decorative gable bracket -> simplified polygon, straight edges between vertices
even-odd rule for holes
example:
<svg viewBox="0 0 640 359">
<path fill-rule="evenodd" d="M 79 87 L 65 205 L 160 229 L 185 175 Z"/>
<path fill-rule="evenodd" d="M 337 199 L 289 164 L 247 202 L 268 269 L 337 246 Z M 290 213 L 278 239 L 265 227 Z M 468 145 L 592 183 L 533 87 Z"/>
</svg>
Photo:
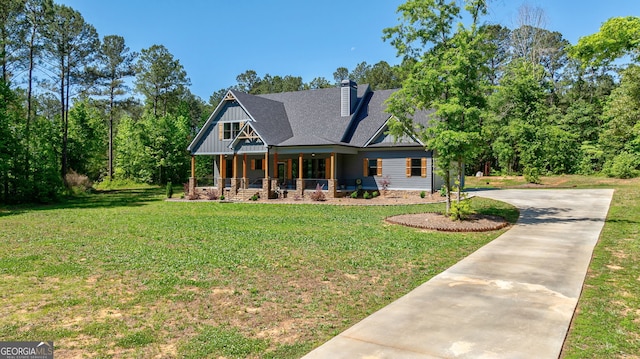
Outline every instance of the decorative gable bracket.
<svg viewBox="0 0 640 359">
<path fill-rule="evenodd" d="M 264 141 L 255 130 L 248 122 L 249 121 L 244 121 L 237 136 L 232 140 L 228 147 L 232 149 L 236 146 L 239 141 L 244 140 L 261 140 L 264 144 Z"/>
</svg>

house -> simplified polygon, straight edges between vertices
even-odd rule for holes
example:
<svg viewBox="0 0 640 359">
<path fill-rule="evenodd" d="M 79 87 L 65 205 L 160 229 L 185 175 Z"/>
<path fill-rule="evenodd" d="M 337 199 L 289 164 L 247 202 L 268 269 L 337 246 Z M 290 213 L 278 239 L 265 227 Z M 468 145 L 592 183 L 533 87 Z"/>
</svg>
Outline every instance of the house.
<svg viewBox="0 0 640 359">
<path fill-rule="evenodd" d="M 441 187 L 443 181 L 434 175 L 433 152 L 425 150 L 423 142 L 409 134 L 400 138 L 394 138 L 386 133 L 391 115 L 385 112 L 385 102 L 395 90 L 374 91 L 367 85 L 358 86 L 354 81 L 344 80 L 339 87 L 295 92 L 255 95 L 229 90 L 223 100 L 217 107 L 188 147 L 191 157 L 190 193 L 201 192 L 205 187 L 197 187 L 195 176 L 195 160 L 205 157 L 211 163 L 212 187 L 230 198 L 246 196 L 259 192 L 263 198 L 270 198 L 285 191 L 290 195 L 304 197 L 305 191 L 314 190 L 319 184 L 329 198 L 343 196 L 357 189 L 380 190 L 385 178 L 391 182 L 388 190 L 421 191 L 433 192 Z M 427 124 L 427 113 L 422 113 L 414 121 Z"/>
</svg>

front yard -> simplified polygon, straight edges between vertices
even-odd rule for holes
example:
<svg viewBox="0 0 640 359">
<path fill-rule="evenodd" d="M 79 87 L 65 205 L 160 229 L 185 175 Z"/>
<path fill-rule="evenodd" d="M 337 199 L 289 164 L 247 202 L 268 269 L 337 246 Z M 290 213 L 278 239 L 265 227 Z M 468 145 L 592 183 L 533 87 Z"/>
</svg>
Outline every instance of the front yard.
<svg viewBox="0 0 640 359">
<path fill-rule="evenodd" d="M 299 357 L 451 265 L 494 238 L 502 232 L 483 234 L 451 234 L 422 231 L 383 223 L 383 219 L 390 215 L 435 210 L 443 205 L 419 205 L 372 207 L 192 202 L 164 202 L 161 189 L 115 191 L 97 194 L 56 205 L 0 209 L 0 270 L 0 337 L 4 340 L 54 340 L 56 357 L 145 358 L 163 357 L 292 358 Z M 486 200 L 474 199 L 474 206 L 495 214 L 495 205 L 513 220 L 517 214 L 512 208 Z"/>
<path fill-rule="evenodd" d="M 0 338 L 4 340 L 53 340 L 58 358 L 219 358 L 297 358 L 419 285 L 503 232 L 464 234 L 427 232 L 383 223 L 383 218 L 397 214 L 424 212 L 442 208 L 442 204 L 362 207 L 300 204 L 254 204 L 164 201 L 161 188 L 100 193 L 54 205 L 0 208 Z M 640 193 L 640 181 L 572 176 L 542 178 L 542 187 L 603 187 L 616 189 L 611 209 L 589 270 L 583 294 L 562 355 L 567 358 L 632 358 L 640 353 Z M 490 178 L 467 178 L 467 187 L 532 187 L 519 178 Z M 518 215 L 511 207 L 488 200 L 474 199 L 473 206 L 488 214 L 500 212 L 512 220 Z"/>
</svg>

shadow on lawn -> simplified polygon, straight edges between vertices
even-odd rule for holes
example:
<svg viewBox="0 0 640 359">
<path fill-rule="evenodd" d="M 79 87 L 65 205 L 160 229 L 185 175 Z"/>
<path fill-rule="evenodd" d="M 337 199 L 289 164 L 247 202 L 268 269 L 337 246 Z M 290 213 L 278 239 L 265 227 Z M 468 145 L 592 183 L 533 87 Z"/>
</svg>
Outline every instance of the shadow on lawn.
<svg viewBox="0 0 640 359">
<path fill-rule="evenodd" d="M 19 214 L 30 211 L 52 210 L 59 209 L 80 209 L 122 207 L 130 207 L 141 206 L 151 202 L 155 202 L 163 200 L 159 197 L 164 191 L 160 188 L 145 188 L 143 189 L 124 189 L 97 191 L 91 194 L 82 196 L 61 198 L 58 202 L 47 204 L 29 204 L 10 206 L 4 208 L 0 208 L 0 217 Z"/>
</svg>

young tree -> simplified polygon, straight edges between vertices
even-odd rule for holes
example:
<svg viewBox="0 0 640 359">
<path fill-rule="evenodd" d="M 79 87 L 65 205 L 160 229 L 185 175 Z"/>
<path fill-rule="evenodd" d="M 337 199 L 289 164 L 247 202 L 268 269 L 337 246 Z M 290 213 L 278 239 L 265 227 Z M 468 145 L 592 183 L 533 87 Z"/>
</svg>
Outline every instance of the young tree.
<svg viewBox="0 0 640 359">
<path fill-rule="evenodd" d="M 110 35 L 104 37 L 97 56 L 97 67 L 93 69 L 94 74 L 96 79 L 95 84 L 98 96 L 106 96 L 106 108 L 108 115 L 108 153 L 107 174 L 108 178 L 113 176 L 113 148 L 114 124 L 116 112 L 119 107 L 125 103 L 131 101 L 131 99 L 119 100 L 120 97 L 127 94 L 129 90 L 125 83 L 125 79 L 135 75 L 134 66 L 134 61 L 138 54 L 132 51 L 125 45 L 125 41 L 123 37 L 116 35 Z"/>
<path fill-rule="evenodd" d="M 92 180 L 97 180 L 104 172 L 105 157 L 107 145 L 104 134 L 106 131 L 105 124 L 98 109 L 91 105 L 89 98 L 86 98 L 81 101 L 75 101 L 69 112 L 69 133 L 68 156 L 69 168 L 78 173 L 86 175 Z"/>
<path fill-rule="evenodd" d="M 152 113 L 157 116 L 161 106 L 162 115 L 166 115 L 169 111 L 169 106 L 176 106 L 181 95 L 185 93 L 186 87 L 190 85 L 190 81 L 183 67 L 163 45 L 153 45 L 147 49 L 143 49 L 136 65 L 136 78 L 135 82 L 136 88 L 140 93 L 146 97 L 147 105 L 151 106 Z"/>
<path fill-rule="evenodd" d="M 454 20 L 461 20 L 461 9 L 456 3 L 443 0 L 411 0 L 397 8 L 401 18 L 401 24 L 384 30 L 384 40 L 390 40 L 397 50 L 399 56 L 411 57 L 417 60 L 402 88 L 391 97 L 388 103 L 388 110 L 397 120 L 390 125 L 390 132 L 398 138 L 408 131 L 416 131 L 425 141 L 427 148 L 435 151 L 439 170 L 444 179 L 447 192 L 447 215 L 451 207 L 451 173 L 455 170 L 461 182 L 463 173 L 463 163 L 473 157 L 479 139 L 481 116 L 485 107 L 486 77 L 482 76 L 486 62 L 488 48 L 485 44 L 483 32 L 478 25 L 480 16 L 486 13 L 486 2 L 482 0 L 465 0 L 465 8 L 472 21 L 467 28 L 461 22 L 453 29 Z M 412 119 L 417 110 L 428 110 L 434 110 L 429 128 L 416 128 Z"/>
<path fill-rule="evenodd" d="M 70 105 L 70 98 L 76 95 L 72 90 L 84 84 L 83 71 L 92 62 L 99 44 L 99 39 L 95 27 L 85 22 L 81 14 L 69 7 L 55 4 L 52 16 L 48 21 L 44 34 L 45 40 L 44 52 L 51 64 L 52 86 L 59 96 L 62 145 L 61 150 L 61 175 L 63 179 L 68 171 L 68 113 Z"/>
</svg>

